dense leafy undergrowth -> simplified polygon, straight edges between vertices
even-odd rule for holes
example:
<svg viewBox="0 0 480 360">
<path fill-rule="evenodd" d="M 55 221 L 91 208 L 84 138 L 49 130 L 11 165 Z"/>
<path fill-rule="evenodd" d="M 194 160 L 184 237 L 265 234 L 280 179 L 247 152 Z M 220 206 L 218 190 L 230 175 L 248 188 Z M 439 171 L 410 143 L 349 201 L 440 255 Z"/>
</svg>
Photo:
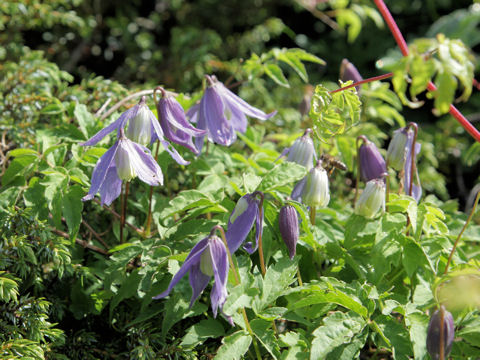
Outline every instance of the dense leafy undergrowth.
<svg viewBox="0 0 480 360">
<path fill-rule="evenodd" d="M 344 68 L 340 84 L 323 81 L 304 93 L 308 64 L 325 64 L 321 58 L 299 48 L 262 50 L 242 61 L 225 61 L 223 71 L 232 75 L 232 79 L 209 77 L 186 93 L 177 94 L 141 87 L 142 92 L 125 99 L 130 92 L 120 83 L 92 76 L 73 86 L 71 76 L 46 59 L 42 53 L 13 43 L 2 48 L 7 60 L 0 67 L 1 153 L 0 225 L 0 357 L 7 359 L 106 359 L 110 358 L 161 359 L 427 359 L 444 345 L 452 351 L 442 359 L 476 359 L 480 357 L 480 272 L 479 253 L 480 231 L 472 197 L 465 214 L 447 192 L 442 160 L 453 147 L 462 153 L 458 160 L 466 166 L 478 163 L 480 147 L 466 134 L 456 139 L 459 127 L 452 117 L 442 116 L 435 126 L 409 123 L 404 117 L 404 107 L 434 106 L 436 115 L 446 114 L 456 95 L 467 101 L 472 91 L 474 65 L 472 52 L 461 40 L 441 36 L 412 41 L 408 57 L 390 56 L 383 58 L 393 77 L 392 83 L 376 81 L 332 93 L 361 79 Z M 380 18 L 373 5 L 353 4 L 338 6 L 338 23 L 349 24 L 348 33 L 352 40 L 361 15 Z M 156 114 L 156 104 L 161 125 L 137 125 L 148 134 L 145 149 L 123 136 L 135 136 L 134 122 L 141 118 L 139 110 Z M 428 329 L 433 348 L 427 349 L 427 327 L 437 307 L 444 318 L 453 315 L 455 338 L 447 325 L 436 328 L 447 337 L 442 341 Z M 84 143 L 127 111 L 128 125 L 120 125 L 98 142 Z M 209 142 L 191 129 L 207 129 Z M 430 79 L 439 89 L 425 94 Z M 152 133 L 171 144 L 149 141 Z M 189 125 L 181 124 L 185 116 L 178 106 L 188 111 Z M 133 107 L 146 94 L 146 104 Z M 179 103 L 162 105 L 165 98 Z M 180 147 L 182 132 L 189 136 Z M 241 102 L 230 90 L 252 105 Z"/>
</svg>

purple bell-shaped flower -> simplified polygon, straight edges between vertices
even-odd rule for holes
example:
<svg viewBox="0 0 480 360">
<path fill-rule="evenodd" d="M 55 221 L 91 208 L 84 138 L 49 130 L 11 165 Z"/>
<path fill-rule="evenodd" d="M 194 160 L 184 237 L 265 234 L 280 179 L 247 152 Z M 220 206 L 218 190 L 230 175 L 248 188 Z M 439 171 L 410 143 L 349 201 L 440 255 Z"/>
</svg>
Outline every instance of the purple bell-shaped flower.
<svg viewBox="0 0 480 360">
<path fill-rule="evenodd" d="M 358 138 L 364 141 L 363 142 L 358 151 L 359 151 L 360 174 L 363 181 L 367 182 L 374 179 L 380 178 L 386 174 L 387 170 L 384 158 L 383 158 L 378 149 L 373 142 L 370 141 L 363 135 Z"/>
<path fill-rule="evenodd" d="M 279 215 L 279 227 L 281 236 L 287 247 L 289 254 L 290 259 L 294 258 L 296 251 L 296 246 L 299 236 L 299 227 L 297 211 L 292 205 L 286 204 L 281 209 Z"/>
<path fill-rule="evenodd" d="M 427 337 L 426 342 L 427 350 L 433 360 L 439 360 L 442 350 L 444 355 L 443 359 L 447 359 L 452 347 L 454 339 L 454 322 L 452 314 L 446 310 L 442 304 L 441 308 L 435 311 L 430 319 L 427 331 Z M 443 327 L 443 348 L 441 341 L 442 325 Z"/>
</svg>

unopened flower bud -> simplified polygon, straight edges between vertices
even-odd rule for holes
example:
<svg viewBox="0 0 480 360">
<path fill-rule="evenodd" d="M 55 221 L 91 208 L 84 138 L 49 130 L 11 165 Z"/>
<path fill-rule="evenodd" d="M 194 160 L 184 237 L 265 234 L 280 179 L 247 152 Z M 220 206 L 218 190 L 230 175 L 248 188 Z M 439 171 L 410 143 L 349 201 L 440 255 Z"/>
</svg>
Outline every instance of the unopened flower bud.
<svg viewBox="0 0 480 360">
<path fill-rule="evenodd" d="M 313 141 L 310 136 L 311 129 L 307 129 L 304 134 L 304 135 L 296 139 L 294 143 L 290 149 L 288 154 L 287 161 L 294 162 L 304 166 L 309 170 L 312 168 L 313 159 L 315 151 Z"/>
<path fill-rule="evenodd" d="M 351 80 L 355 83 L 363 80 L 362 76 L 360 74 L 355 66 L 347 59 L 343 59 L 341 64 L 340 73 L 340 79 L 344 82 Z M 360 90 L 360 86 L 355 87 L 358 93 Z"/>
<path fill-rule="evenodd" d="M 399 171 L 403 168 L 406 156 L 408 135 L 406 128 L 402 128 L 395 131 L 392 139 L 390 142 L 387 152 L 387 161 L 389 166 L 398 171 Z"/>
<path fill-rule="evenodd" d="M 443 358 L 447 359 L 452 347 L 454 339 L 454 322 L 452 314 L 446 310 L 442 304 L 441 309 L 435 311 L 432 316 L 429 323 L 427 333 L 427 338 L 426 342 L 427 350 L 433 360 L 439 360 L 442 350 L 444 354 Z M 443 349 L 441 341 L 442 312 L 443 314 Z"/>
<path fill-rule="evenodd" d="M 132 156 L 135 152 L 128 148 L 129 146 L 128 139 L 123 139 L 125 140 L 120 139 L 119 142 L 118 148 L 115 154 L 115 163 L 117 171 L 118 176 L 121 180 L 128 181 L 132 180 L 137 176 L 133 162 L 134 160 L 139 161 L 139 159 L 132 159 Z"/>
<path fill-rule="evenodd" d="M 316 166 L 310 170 L 306 177 L 306 182 L 303 188 L 301 196 L 303 203 L 308 206 L 318 207 L 324 207 L 328 205 L 330 199 L 329 188 L 329 183 L 327 173 L 325 169 L 321 165 L 321 161 L 318 161 Z"/>
<path fill-rule="evenodd" d="M 385 205 L 385 185 L 383 179 L 374 179 L 367 182 L 366 186 L 355 205 L 355 214 L 363 216 L 367 218 L 373 218 L 378 212 L 380 208 L 384 209 Z"/>
<path fill-rule="evenodd" d="M 387 171 L 385 161 L 377 148 L 374 143 L 365 138 L 364 143 L 360 146 L 359 150 L 360 172 L 363 181 L 365 182 L 382 177 Z"/>
<path fill-rule="evenodd" d="M 131 140 L 144 146 L 150 143 L 152 135 L 152 126 L 150 116 L 150 111 L 146 104 L 140 104 L 139 108 L 135 117 L 129 120 L 128 127 L 126 133 L 127 137 Z"/>
<path fill-rule="evenodd" d="M 288 250 L 290 259 L 294 258 L 296 251 L 296 246 L 299 236 L 298 216 L 295 208 L 291 205 L 287 204 L 281 208 L 279 216 L 279 225 L 280 231 L 282 238 L 286 245 Z"/>
</svg>

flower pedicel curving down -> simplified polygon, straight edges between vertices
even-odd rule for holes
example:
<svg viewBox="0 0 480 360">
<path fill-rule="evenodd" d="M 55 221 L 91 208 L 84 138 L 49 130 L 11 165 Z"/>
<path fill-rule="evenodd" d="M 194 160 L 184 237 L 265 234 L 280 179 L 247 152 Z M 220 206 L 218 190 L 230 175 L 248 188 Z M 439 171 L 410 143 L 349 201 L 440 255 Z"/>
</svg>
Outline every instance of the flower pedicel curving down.
<svg viewBox="0 0 480 360">
<path fill-rule="evenodd" d="M 221 145 L 229 146 L 236 141 L 236 131 L 243 133 L 246 131 L 247 123 L 246 115 L 262 120 L 266 120 L 276 114 L 276 111 L 268 114 L 250 105 L 227 88 L 213 76 L 205 75 L 208 83 L 201 101 L 188 110 L 187 115 L 192 123 L 197 123 L 197 129 L 207 130 L 208 139 Z M 201 152 L 204 140 L 204 136 L 196 137 L 196 146 L 199 152 Z"/>
<path fill-rule="evenodd" d="M 164 135 L 162 129 L 155 116 L 151 111 L 146 104 L 146 99 L 144 95 L 139 102 L 139 103 L 126 111 L 115 121 L 100 131 L 87 141 L 81 144 L 83 146 L 91 146 L 95 145 L 111 132 L 117 129 L 117 136 L 120 136 L 120 131 L 124 129 L 128 121 L 128 128 L 126 134 L 129 139 L 142 145 L 146 145 L 154 142 L 157 138 L 166 150 L 179 165 L 187 165 L 190 163 L 185 160 L 169 142 L 164 139 Z"/>
<path fill-rule="evenodd" d="M 126 137 L 122 128 L 120 128 L 120 137 L 115 143 L 98 161 L 93 171 L 89 193 L 81 199 L 84 201 L 91 200 L 97 192 L 100 192 L 101 200 L 101 205 L 105 204 L 109 205 L 120 195 L 122 180 L 129 181 L 137 176 L 144 182 L 150 185 L 154 186 L 163 184 L 163 177 L 161 169 L 147 148 L 132 141 Z"/>
<path fill-rule="evenodd" d="M 218 309 L 222 310 L 227 297 L 227 291 L 226 287 L 228 279 L 228 258 L 227 251 L 224 244 L 220 238 L 212 234 L 203 239 L 193 247 L 182 266 L 172 279 L 166 291 L 154 297 L 153 299 L 160 299 L 169 295 L 173 288 L 188 271 L 189 273 L 189 281 L 192 288 L 192 295 L 190 303 L 190 308 L 209 283 L 211 277 L 213 276 L 215 281 L 211 293 L 211 304 L 214 317 L 216 317 Z M 227 320 L 231 321 L 227 315 Z"/>
</svg>

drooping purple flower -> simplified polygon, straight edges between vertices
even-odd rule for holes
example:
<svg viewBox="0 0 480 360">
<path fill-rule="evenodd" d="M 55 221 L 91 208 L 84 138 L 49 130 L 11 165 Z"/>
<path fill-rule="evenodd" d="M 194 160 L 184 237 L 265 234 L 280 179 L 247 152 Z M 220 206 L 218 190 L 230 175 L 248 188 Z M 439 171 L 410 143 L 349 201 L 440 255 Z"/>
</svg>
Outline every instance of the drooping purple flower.
<svg viewBox="0 0 480 360">
<path fill-rule="evenodd" d="M 211 234 L 203 239 L 193 247 L 182 266 L 172 279 L 166 291 L 154 297 L 154 299 L 160 299 L 169 295 L 175 285 L 189 272 L 189 281 L 192 288 L 192 295 L 190 303 L 190 308 L 208 284 L 212 276 L 214 277 L 214 284 L 210 295 L 213 314 L 215 318 L 219 308 L 221 312 L 227 297 L 227 291 L 226 287 L 228 279 L 228 261 L 227 252 L 224 244 L 220 238 Z"/>
<path fill-rule="evenodd" d="M 159 116 L 160 125 L 166 138 L 175 143 L 186 147 L 197 155 L 201 152 L 194 146 L 193 138 L 203 136 L 206 134 L 206 130 L 201 130 L 194 127 L 187 121 L 184 110 L 178 101 L 174 97 L 169 95 L 166 91 L 161 88 L 162 98 L 156 103 Z"/>
<path fill-rule="evenodd" d="M 369 141 L 364 135 L 362 137 L 363 142 L 359 149 L 360 174 L 363 181 L 367 182 L 374 179 L 380 178 L 387 173 L 387 170 L 384 158 L 380 153 L 378 149 L 373 142 Z"/>
<path fill-rule="evenodd" d="M 187 113 L 191 122 L 197 123 L 197 129 L 206 130 L 210 141 L 226 146 L 230 146 L 236 139 L 236 131 L 244 133 L 247 127 L 247 115 L 262 120 L 266 120 L 276 114 L 276 111 L 268 114 L 250 105 L 228 89 L 213 76 L 206 75 L 208 84 L 203 96 L 199 104 L 193 106 Z M 201 152 L 204 140 L 204 136 L 199 136 L 195 141 L 198 151 Z"/>
<path fill-rule="evenodd" d="M 281 236 L 287 247 L 289 254 L 290 259 L 294 258 L 296 251 L 296 246 L 299 236 L 299 228 L 297 211 L 292 205 L 286 204 L 281 209 L 279 215 L 279 227 Z"/>
<path fill-rule="evenodd" d="M 294 200 L 303 202 L 306 206 L 324 207 L 328 205 L 330 199 L 328 175 L 326 171 L 322 166 L 321 160 L 318 160 L 316 166 L 312 168 L 304 178 L 297 183 L 292 192 L 291 197 Z"/>
<path fill-rule="evenodd" d="M 310 136 L 312 130 L 308 128 L 301 137 L 297 138 L 291 147 L 284 149 L 280 156 L 286 156 L 288 153 L 287 161 L 291 161 L 304 166 L 309 170 L 313 167 L 313 159 L 316 158 L 315 148 L 312 140 Z"/>
<path fill-rule="evenodd" d="M 83 146 L 91 146 L 95 145 L 111 132 L 117 129 L 117 136 L 120 136 L 120 131 L 123 131 L 128 122 L 127 136 L 133 141 L 142 145 L 146 145 L 153 142 L 158 139 L 166 150 L 178 164 L 185 165 L 189 164 L 177 151 L 169 142 L 164 139 L 164 135 L 162 129 L 155 116 L 151 111 L 146 104 L 146 99 L 144 95 L 139 102 L 139 103 L 126 111 L 115 121 L 100 131 L 87 141 L 81 144 Z"/>
<path fill-rule="evenodd" d="M 122 181 L 129 181 L 137 176 L 144 182 L 150 185 L 155 186 L 163 184 L 163 177 L 161 169 L 147 148 L 132 141 L 125 137 L 122 129 L 120 138 L 115 143 L 98 161 L 92 173 L 91 186 L 87 195 L 82 198 L 83 201 L 91 200 L 97 192 L 100 192 L 101 200 L 102 204 L 110 205 L 120 194 L 121 190 Z"/>
<path fill-rule="evenodd" d="M 454 322 L 452 314 L 446 310 L 442 304 L 441 308 L 435 311 L 430 319 L 427 332 L 427 337 L 426 342 L 427 350 L 433 360 L 439 360 L 441 352 L 443 351 L 444 355 L 443 358 L 447 359 L 452 347 L 454 339 Z M 443 326 L 443 350 L 441 346 L 440 342 L 441 338 L 441 327 Z M 442 323 L 442 312 L 443 314 L 443 324 Z"/>
<path fill-rule="evenodd" d="M 344 58 L 342 61 L 340 69 L 340 79 L 344 82 L 351 80 L 355 83 L 363 80 L 363 78 L 360 74 L 357 69 L 348 59 Z M 355 87 L 358 93 L 360 90 L 361 86 L 357 86 Z"/>
<path fill-rule="evenodd" d="M 255 244 L 249 242 L 244 245 L 244 249 L 251 254 L 258 248 L 259 239 L 263 232 L 263 194 L 259 192 L 255 192 L 253 193 L 242 196 L 237 203 L 229 219 L 226 237 L 229 250 L 233 254 L 240 246 L 244 242 L 254 223 L 256 224 Z"/>
</svg>

